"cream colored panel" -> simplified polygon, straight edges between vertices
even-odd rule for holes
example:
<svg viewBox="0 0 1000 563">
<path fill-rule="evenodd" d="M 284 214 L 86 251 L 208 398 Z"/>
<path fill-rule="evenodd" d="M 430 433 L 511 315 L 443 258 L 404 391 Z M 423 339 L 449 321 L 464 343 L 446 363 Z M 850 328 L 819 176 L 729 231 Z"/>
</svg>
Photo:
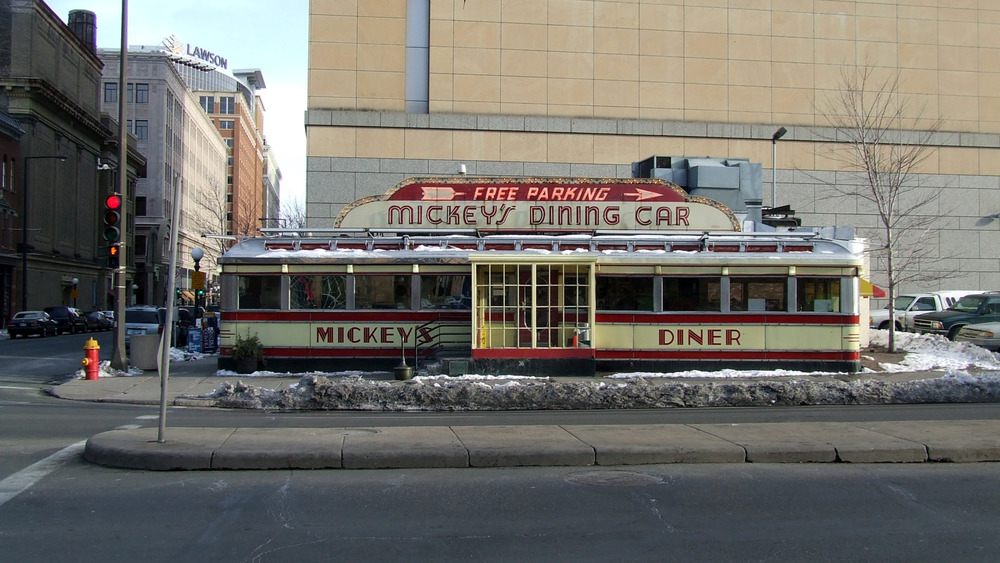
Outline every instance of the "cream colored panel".
<svg viewBox="0 0 1000 563">
<path fill-rule="evenodd" d="M 929 69 L 933 70 L 938 68 L 938 50 L 936 46 L 932 45 L 910 44 L 899 44 L 899 65 L 904 68 Z"/>
<path fill-rule="evenodd" d="M 682 58 L 684 55 L 684 37 L 682 33 L 674 31 L 659 31 L 641 30 L 639 36 L 639 51 L 643 56 L 672 57 Z"/>
<path fill-rule="evenodd" d="M 357 31 L 358 43 L 364 45 L 384 44 L 401 46 L 405 46 L 405 38 L 406 20 L 401 18 L 358 18 L 357 23 L 358 27 Z"/>
<path fill-rule="evenodd" d="M 548 26 L 548 51 L 561 52 L 584 53 L 592 53 L 594 49 L 594 30 L 590 27 Z"/>
<path fill-rule="evenodd" d="M 778 37 L 790 37 L 811 38 L 813 29 L 813 17 L 811 13 L 803 8 L 798 7 L 793 11 L 780 11 L 776 8 L 772 15 L 772 26 L 771 31 L 773 36 Z"/>
<path fill-rule="evenodd" d="M 503 77 L 500 82 L 500 99 L 503 104 L 519 104 L 542 105 L 546 104 L 548 97 L 547 92 L 548 80 L 542 77 L 535 78 L 527 77 Z"/>
<path fill-rule="evenodd" d="M 575 53 L 551 52 L 547 54 L 548 75 L 551 79 L 588 79 L 593 77 L 594 58 L 592 53 Z"/>
<path fill-rule="evenodd" d="M 404 95 L 404 73 L 372 72 L 357 72 L 358 88 L 358 97 L 363 99 L 375 99 L 382 98 L 396 101 L 401 109 Z M 369 102 L 365 100 L 364 105 Z"/>
<path fill-rule="evenodd" d="M 596 54 L 594 57 L 594 78 L 601 80 L 614 80 L 631 81 L 638 80 L 640 76 L 638 65 L 638 57 L 634 55 L 622 55 Z"/>
<path fill-rule="evenodd" d="M 500 144 L 501 134 L 497 132 L 454 131 L 454 158 L 458 160 L 498 160 L 500 156 Z"/>
<path fill-rule="evenodd" d="M 594 1 L 594 26 L 598 28 L 621 28 L 636 29 L 639 24 L 639 2 L 605 1 Z M 606 31 L 601 29 L 600 34 Z"/>
<path fill-rule="evenodd" d="M 498 76 L 455 75 L 454 79 L 454 98 L 456 102 L 466 102 L 470 101 L 481 102 L 500 102 L 500 81 Z"/>
<path fill-rule="evenodd" d="M 363 158 L 404 158 L 404 144 L 405 138 L 403 130 L 395 129 L 378 129 L 358 128 L 357 133 L 357 156 Z"/>
<path fill-rule="evenodd" d="M 974 72 L 979 70 L 979 49 L 975 47 L 942 46 L 938 48 L 938 59 L 939 68 L 950 71 L 967 71 Z"/>
<path fill-rule="evenodd" d="M 549 134 L 547 138 L 547 153 L 549 162 L 561 162 L 592 163 L 594 155 L 594 135 Z"/>
<path fill-rule="evenodd" d="M 979 168 L 979 150 L 968 148 L 955 148 L 943 147 L 937 150 L 939 158 L 939 173 L 944 174 L 978 174 Z"/>
<path fill-rule="evenodd" d="M 405 68 L 405 47 L 400 45 L 366 45 L 359 49 L 358 56 L 358 70 L 394 72 L 403 72 Z"/>
<path fill-rule="evenodd" d="M 628 29 L 601 29 L 596 32 L 594 40 L 595 45 L 594 48 L 595 53 L 602 53 L 628 55 L 637 55 L 639 52 L 639 36 L 634 29 L 630 28 Z"/>
<path fill-rule="evenodd" d="M 329 43 L 314 43 L 309 44 L 310 60 L 315 62 L 311 65 L 313 69 L 334 70 L 347 70 L 354 71 L 357 67 L 357 46 L 353 44 Z"/>
<path fill-rule="evenodd" d="M 594 11 L 593 2 L 587 1 L 581 2 L 577 0 L 548 0 L 548 23 L 552 26 L 568 26 L 584 28 L 591 28 L 594 24 Z"/>
<path fill-rule="evenodd" d="M 332 16 L 324 16 L 312 15 L 309 20 L 309 36 L 310 42 L 328 42 L 348 43 L 353 44 L 357 39 L 357 19 L 352 17 Z"/>
<path fill-rule="evenodd" d="M 729 48 L 728 46 L 729 36 L 721 33 L 685 33 L 684 40 L 685 56 L 690 59 L 726 59 L 729 55 Z"/>
<path fill-rule="evenodd" d="M 507 22 L 545 24 L 548 18 L 548 7 L 547 3 L 536 0 L 505 0 L 501 3 L 501 17 L 502 21 Z"/>
<path fill-rule="evenodd" d="M 733 61 L 763 61 L 770 62 L 772 59 L 772 42 L 770 37 L 746 35 L 731 35 L 729 41 L 729 58 Z"/>
<path fill-rule="evenodd" d="M 548 27 L 544 25 L 508 23 L 502 24 L 501 33 L 502 47 L 505 49 L 515 49 L 529 51 L 541 51 L 543 52 L 548 50 Z"/>
<path fill-rule="evenodd" d="M 440 130 L 406 129 L 404 139 L 404 158 L 413 159 L 447 160 L 452 158 L 452 131 Z"/>
<path fill-rule="evenodd" d="M 739 9 L 733 4 L 731 4 L 728 14 L 729 33 L 733 35 L 752 35 L 769 36 L 771 31 L 772 15 L 770 7 L 754 9 Z"/>
<path fill-rule="evenodd" d="M 893 17 L 859 17 L 857 20 L 857 36 L 858 40 L 891 42 L 895 42 L 897 34 L 897 20 Z"/>
<path fill-rule="evenodd" d="M 639 6 L 640 30 L 669 31 L 680 31 L 684 30 L 684 8 L 681 2 L 673 2 L 658 4 L 643 2 Z"/>
<path fill-rule="evenodd" d="M 539 162 L 547 162 L 547 144 L 544 134 L 540 133 L 506 132 L 501 134 L 500 141 L 500 159 L 504 161 Z"/>
<path fill-rule="evenodd" d="M 767 87 L 771 85 L 771 73 L 772 65 L 770 62 L 750 61 L 730 61 L 728 65 L 729 69 L 729 84 L 736 86 L 752 86 Z"/>
<path fill-rule="evenodd" d="M 689 3 L 684 10 L 684 28 L 687 33 L 707 32 L 712 33 L 728 33 L 727 10 L 712 6 L 691 6 Z"/>
<path fill-rule="evenodd" d="M 639 139 L 634 137 L 625 137 L 605 135 L 599 135 L 593 137 L 594 151 L 594 163 L 618 164 L 636 161 L 642 157 L 639 151 Z"/>
<path fill-rule="evenodd" d="M 355 71 L 328 70 L 315 70 L 309 73 L 309 89 L 311 94 L 348 99 L 352 100 L 351 104 L 353 107 L 357 92 L 356 75 Z"/>
<path fill-rule="evenodd" d="M 689 87 L 694 86 L 712 84 L 719 85 L 728 83 L 728 62 L 724 59 L 689 59 L 685 60 L 684 75 L 685 81 Z"/>
<path fill-rule="evenodd" d="M 307 138 L 308 156 L 337 157 L 352 158 L 356 156 L 356 131 L 352 129 L 311 126 L 306 130 Z"/>
<path fill-rule="evenodd" d="M 500 34 L 501 27 L 499 23 L 493 22 L 480 22 L 458 21 L 454 23 L 454 44 L 456 48 L 466 47 L 477 48 L 495 49 L 501 47 Z"/>
<path fill-rule="evenodd" d="M 482 75 L 500 75 L 500 51 L 495 49 L 461 48 L 456 47 L 453 51 L 454 61 L 454 73 L 459 74 Z"/>
<path fill-rule="evenodd" d="M 589 80 L 579 80 L 553 79 L 549 81 L 548 97 L 550 105 L 589 106 L 593 104 L 593 81 Z"/>
</svg>

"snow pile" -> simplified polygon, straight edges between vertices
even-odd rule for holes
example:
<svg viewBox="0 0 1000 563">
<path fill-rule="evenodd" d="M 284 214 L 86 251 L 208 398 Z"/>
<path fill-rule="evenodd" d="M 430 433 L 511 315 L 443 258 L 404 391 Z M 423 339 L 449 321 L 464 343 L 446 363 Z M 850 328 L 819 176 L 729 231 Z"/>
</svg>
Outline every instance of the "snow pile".
<svg viewBox="0 0 1000 563">
<path fill-rule="evenodd" d="M 241 381 L 234 385 L 227 382 L 211 395 L 218 406 L 279 411 L 310 410 L 418 411 L 619 409 L 732 406 L 891 404 L 1000 402 L 1000 373 L 969 374 L 965 369 L 1000 370 L 998 356 L 981 348 L 933 336 L 904 333 L 897 335 L 897 349 L 907 351 L 901 364 L 883 364 L 884 372 L 944 370 L 947 374 L 914 381 L 895 381 L 872 372 L 854 376 L 842 374 L 747 370 L 741 371 L 623 374 L 610 377 L 578 380 L 487 375 L 425 376 L 402 382 L 365 379 L 361 373 L 302 375 L 297 385 L 279 391 L 250 386 Z M 884 346 L 887 339 L 886 331 L 874 331 L 873 346 Z M 277 375 L 267 371 L 252 375 Z"/>
</svg>

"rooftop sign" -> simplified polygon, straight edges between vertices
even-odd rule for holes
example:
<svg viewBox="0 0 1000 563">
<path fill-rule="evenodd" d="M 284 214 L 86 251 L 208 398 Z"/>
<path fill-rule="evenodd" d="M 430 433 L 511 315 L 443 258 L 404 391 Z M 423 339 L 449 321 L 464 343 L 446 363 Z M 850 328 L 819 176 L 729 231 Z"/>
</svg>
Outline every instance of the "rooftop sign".
<svg viewBox="0 0 1000 563">
<path fill-rule="evenodd" d="M 589 232 L 594 230 L 705 231 L 740 231 L 739 222 L 728 207 L 707 198 L 691 196 L 675 184 L 657 179 L 557 179 L 465 178 L 411 178 L 395 186 L 385 194 L 361 199 L 346 207 L 336 219 L 335 228 L 381 228 L 477 229 L 481 231 L 525 231 L 550 233 Z"/>
<path fill-rule="evenodd" d="M 163 39 L 162 43 L 167 50 L 173 55 L 178 62 L 199 68 L 207 64 L 214 68 L 227 69 L 228 65 L 228 60 L 221 56 L 197 46 L 187 44 L 185 48 L 173 34 Z"/>
</svg>

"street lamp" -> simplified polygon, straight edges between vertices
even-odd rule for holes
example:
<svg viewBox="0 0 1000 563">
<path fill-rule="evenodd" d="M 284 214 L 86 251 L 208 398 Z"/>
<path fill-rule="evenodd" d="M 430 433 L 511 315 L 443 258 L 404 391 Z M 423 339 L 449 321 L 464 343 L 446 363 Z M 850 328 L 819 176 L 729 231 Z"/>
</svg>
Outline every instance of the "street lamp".
<svg viewBox="0 0 1000 563">
<path fill-rule="evenodd" d="M 787 133 L 786 127 L 781 126 L 772 136 L 772 208 L 777 207 L 776 194 L 776 149 L 777 141 Z"/>
<path fill-rule="evenodd" d="M 200 261 L 203 257 L 204 253 L 202 249 L 198 247 L 194 247 L 189 253 L 194 261 L 194 268 L 195 272 L 200 272 Z M 196 286 L 193 287 L 195 294 L 195 298 L 194 302 L 196 315 L 199 310 L 198 308 L 199 304 L 199 290 L 203 289 L 203 282 L 202 285 L 192 284 Z"/>
<path fill-rule="evenodd" d="M 29 179 L 29 161 L 39 159 L 54 159 L 64 163 L 67 159 L 67 156 L 57 155 L 48 155 L 46 156 L 28 156 L 23 158 L 24 164 L 24 176 L 22 200 L 22 237 L 21 246 L 22 258 L 21 311 L 27 310 L 27 270 L 29 246 L 28 241 L 29 201 L 29 188 L 30 184 Z"/>
<path fill-rule="evenodd" d="M 132 306 L 136 306 L 136 292 L 138 288 L 138 284 L 132 284 L 131 288 L 132 290 Z"/>
<path fill-rule="evenodd" d="M 77 307 L 78 287 L 79 279 L 74 276 L 71 281 L 73 288 L 72 290 L 73 306 L 75 309 Z"/>
</svg>

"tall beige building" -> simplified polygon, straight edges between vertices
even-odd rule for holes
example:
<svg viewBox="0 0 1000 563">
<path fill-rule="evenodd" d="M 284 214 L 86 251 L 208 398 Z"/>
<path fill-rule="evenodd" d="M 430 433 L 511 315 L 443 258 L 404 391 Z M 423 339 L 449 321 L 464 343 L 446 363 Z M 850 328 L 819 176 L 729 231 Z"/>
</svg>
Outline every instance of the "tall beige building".
<svg viewBox="0 0 1000 563">
<path fill-rule="evenodd" d="M 929 159 L 921 165 L 918 190 L 944 188 L 941 198 L 926 212 L 935 218 L 923 270 L 953 273 L 945 279 L 903 289 L 967 288 L 1000 289 L 1000 96 L 1000 3 L 971 0 L 619 0 L 487 0 L 327 1 L 310 2 L 307 212 L 310 227 L 329 227 L 343 206 L 361 197 L 380 193 L 406 177 L 457 174 L 463 165 L 470 176 L 633 177 L 636 163 L 654 155 L 740 158 L 763 164 L 764 206 L 789 204 L 805 224 L 855 226 L 861 236 L 876 236 L 877 218 L 863 202 L 831 196 L 829 185 L 849 181 L 841 164 L 829 157 L 827 103 L 842 86 L 842 73 L 870 63 L 880 78 L 898 71 L 917 131 L 938 117 L 944 122 Z M 782 126 L 789 132 L 774 145 L 771 136 Z M 873 277 L 879 283 L 881 265 L 875 257 Z"/>
</svg>

